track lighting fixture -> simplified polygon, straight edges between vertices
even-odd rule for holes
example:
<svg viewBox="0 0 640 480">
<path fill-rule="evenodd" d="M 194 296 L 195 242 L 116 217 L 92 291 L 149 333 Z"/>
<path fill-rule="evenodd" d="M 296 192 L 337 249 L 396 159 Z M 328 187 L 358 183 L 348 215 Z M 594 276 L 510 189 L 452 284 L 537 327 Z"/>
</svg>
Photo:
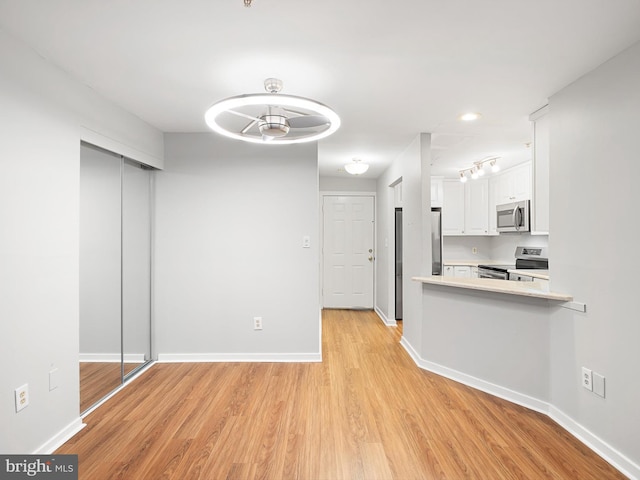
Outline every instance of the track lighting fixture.
<svg viewBox="0 0 640 480">
<path fill-rule="evenodd" d="M 485 164 L 488 163 L 491 168 L 491 171 L 494 173 L 499 172 L 500 168 L 496 161 L 500 159 L 500 157 L 492 156 L 493 157 L 488 157 L 480 161 L 474 162 L 473 166 L 469 168 L 463 169 L 459 171 L 460 175 L 460 181 L 464 183 L 467 181 L 467 172 L 470 174 L 471 178 L 475 180 L 481 176 L 485 175 Z"/>
</svg>

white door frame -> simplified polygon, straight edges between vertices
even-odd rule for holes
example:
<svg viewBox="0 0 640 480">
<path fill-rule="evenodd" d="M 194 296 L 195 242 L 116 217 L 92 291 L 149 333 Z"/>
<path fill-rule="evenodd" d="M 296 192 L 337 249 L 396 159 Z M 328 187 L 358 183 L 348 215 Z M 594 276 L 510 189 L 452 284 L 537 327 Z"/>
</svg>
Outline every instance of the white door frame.
<svg viewBox="0 0 640 480">
<path fill-rule="evenodd" d="M 324 242 L 324 217 L 323 213 L 324 197 L 329 196 L 358 196 L 373 197 L 374 205 L 374 231 L 373 240 L 374 244 L 373 248 L 374 250 L 373 287 L 373 308 L 376 309 L 376 261 L 375 261 L 377 250 L 377 228 L 376 228 L 378 213 L 378 209 L 376 192 L 362 191 L 320 191 L 319 210 L 319 220 L 320 230 L 319 228 L 321 242 Z M 320 268 L 320 283 L 319 281 L 321 309 L 324 305 L 324 295 L 323 291 L 324 279 L 324 245 L 321 243 Z"/>
</svg>

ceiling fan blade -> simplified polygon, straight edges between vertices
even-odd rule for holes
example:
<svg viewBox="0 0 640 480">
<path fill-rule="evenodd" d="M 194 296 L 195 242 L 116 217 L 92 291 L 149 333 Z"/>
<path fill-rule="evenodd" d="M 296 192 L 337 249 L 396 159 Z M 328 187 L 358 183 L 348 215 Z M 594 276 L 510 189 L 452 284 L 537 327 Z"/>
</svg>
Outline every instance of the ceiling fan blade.
<svg viewBox="0 0 640 480">
<path fill-rule="evenodd" d="M 325 116 L 321 115 L 307 115 L 303 116 L 288 118 L 288 122 L 291 128 L 311 128 L 320 126 L 328 124 L 329 120 Z"/>
<path fill-rule="evenodd" d="M 251 115 L 246 114 L 230 109 L 229 109 L 225 112 L 241 117 L 258 122 L 260 119 Z"/>
<path fill-rule="evenodd" d="M 243 128 L 240 132 L 242 134 L 244 134 L 248 132 L 255 124 L 257 124 L 259 120 L 257 119 L 255 119 L 252 121 Z"/>
</svg>

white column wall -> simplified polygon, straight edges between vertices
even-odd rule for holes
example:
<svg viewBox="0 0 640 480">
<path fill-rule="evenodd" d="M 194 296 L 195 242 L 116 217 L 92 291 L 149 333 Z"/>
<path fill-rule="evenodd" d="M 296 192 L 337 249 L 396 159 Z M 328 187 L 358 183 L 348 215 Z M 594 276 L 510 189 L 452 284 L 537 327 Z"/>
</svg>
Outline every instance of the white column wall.
<svg viewBox="0 0 640 480">
<path fill-rule="evenodd" d="M 161 167 L 163 146 L 161 133 L 98 95 L 91 89 L 75 81 L 5 33 L 0 30 L 0 136 L 0 364 L 4 366 L 0 371 L 0 451 L 8 454 L 50 450 L 64 436 L 80 426 L 78 365 L 79 351 L 79 189 L 80 141 L 88 130 L 97 138 L 109 139 L 112 143 L 129 148 L 132 152 Z M 19 413 L 15 412 L 13 390 L 25 383 L 29 383 L 30 405 Z M 58 368 L 59 387 L 49 392 L 49 370 Z"/>
<path fill-rule="evenodd" d="M 412 281 L 411 277 L 430 274 L 431 265 L 430 204 L 430 135 L 422 132 L 378 179 L 377 186 L 377 242 L 379 246 L 376 261 L 376 307 L 381 315 L 389 319 L 394 319 L 394 213 L 395 205 L 392 185 L 401 179 L 403 196 L 403 335 L 416 349 L 420 346 L 422 323 L 422 297 L 421 284 Z"/>
<path fill-rule="evenodd" d="M 550 225 L 549 248 L 552 253 L 551 284 L 554 290 L 572 292 L 576 301 L 586 303 L 586 314 L 562 309 L 555 312 L 551 319 L 551 381 L 552 405 L 636 463 L 636 476 L 640 474 L 640 382 L 636 381 L 640 357 L 640 316 L 637 305 L 640 263 L 637 253 L 640 164 L 638 152 L 638 132 L 640 128 L 640 44 L 636 44 L 550 98 L 550 193 Z M 584 366 L 606 377 L 606 398 L 599 397 L 579 386 L 580 370 Z"/>
</svg>

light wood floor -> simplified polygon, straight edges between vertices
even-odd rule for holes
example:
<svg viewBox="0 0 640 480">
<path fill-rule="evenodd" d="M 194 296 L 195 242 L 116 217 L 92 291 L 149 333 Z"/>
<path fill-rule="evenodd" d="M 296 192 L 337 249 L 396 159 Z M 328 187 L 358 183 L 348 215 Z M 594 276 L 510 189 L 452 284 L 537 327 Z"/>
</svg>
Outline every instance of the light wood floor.
<svg viewBox="0 0 640 480">
<path fill-rule="evenodd" d="M 121 379 L 121 363 L 97 362 L 80 362 L 80 411 L 84 412 L 112 391 L 117 388 L 122 384 Z M 138 363 L 124 363 L 124 374 L 126 375 L 141 365 Z"/>
<path fill-rule="evenodd" d="M 421 479 L 616 479 L 624 477 L 547 417 L 417 368 L 398 342 L 401 329 L 385 327 L 373 312 L 328 311 L 323 314 L 323 362 L 306 364 L 260 363 L 158 364 L 84 419 L 88 426 L 56 452 L 79 454 L 79 478 L 95 480 L 217 479 Z"/>
</svg>

